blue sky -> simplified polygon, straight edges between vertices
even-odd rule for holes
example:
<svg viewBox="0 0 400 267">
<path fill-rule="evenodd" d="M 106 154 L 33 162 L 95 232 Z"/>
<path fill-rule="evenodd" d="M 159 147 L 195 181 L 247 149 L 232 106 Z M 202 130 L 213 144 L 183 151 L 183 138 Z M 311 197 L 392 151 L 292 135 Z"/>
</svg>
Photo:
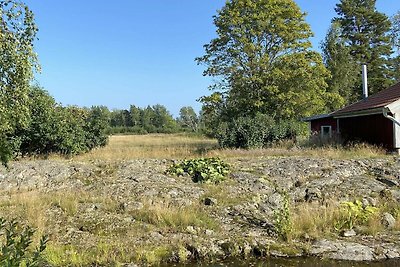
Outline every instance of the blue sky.
<svg viewBox="0 0 400 267">
<path fill-rule="evenodd" d="M 36 76 L 39 82 L 57 101 L 67 105 L 89 106 L 96 105 L 105 105 L 112 109 L 116 108 L 120 109 L 129 108 L 130 103 L 141 107 L 157 104 L 164 104 L 173 115 L 177 116 L 181 107 L 189 105 L 199 111 L 200 105 L 195 99 L 210 93 L 207 88 L 213 82 L 210 78 L 202 76 L 203 67 L 196 64 L 194 58 L 204 54 L 203 46 L 216 36 L 212 17 L 224 4 L 226 0 L 117 0 L 113 1 L 95 0 L 26 0 L 25 3 L 34 11 L 39 30 L 36 48 L 42 68 L 41 74 Z M 315 50 L 319 45 L 325 35 L 331 20 L 335 15 L 334 8 L 337 0 L 295 0 L 301 9 L 308 14 L 306 18 L 316 36 L 312 40 Z M 377 0 L 378 10 L 390 16 L 400 9 L 397 0 Z"/>
</svg>

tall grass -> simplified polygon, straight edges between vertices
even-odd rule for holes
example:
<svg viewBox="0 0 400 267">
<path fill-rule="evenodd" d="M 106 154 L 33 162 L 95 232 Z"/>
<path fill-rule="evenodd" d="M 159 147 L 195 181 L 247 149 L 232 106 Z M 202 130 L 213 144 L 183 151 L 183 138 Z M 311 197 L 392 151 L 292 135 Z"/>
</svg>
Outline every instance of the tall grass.
<svg viewBox="0 0 400 267">
<path fill-rule="evenodd" d="M 304 141 L 299 144 L 283 141 L 274 144 L 267 148 L 259 149 L 220 149 L 217 140 L 199 136 L 191 136 L 183 134 L 150 134 L 148 135 L 121 135 L 111 136 L 109 140 L 109 144 L 105 147 L 94 150 L 86 154 L 77 156 L 73 159 L 78 161 L 97 160 L 108 160 L 106 161 L 137 159 L 142 158 L 165 159 L 176 159 L 202 157 L 238 158 L 247 157 L 270 157 L 293 156 L 318 157 L 337 159 L 372 158 L 385 156 L 388 153 L 383 149 L 378 147 L 365 144 L 357 144 L 348 146 L 329 145 L 321 147 L 313 147 Z"/>
<path fill-rule="evenodd" d="M 247 149 L 220 149 L 212 150 L 206 154 L 209 156 L 215 156 L 225 158 L 235 158 L 258 157 L 284 157 L 301 156 L 315 158 L 344 159 L 373 158 L 383 157 L 387 156 L 387 152 L 382 148 L 365 144 L 360 144 L 349 146 L 334 146 L 312 147 L 290 144 L 283 142 L 282 143 L 278 143 L 268 148 L 245 150 Z"/>
<path fill-rule="evenodd" d="M 167 158 L 181 158 L 196 157 L 204 155 L 209 151 L 218 147 L 217 141 L 216 140 L 203 137 L 190 136 L 181 134 L 151 134 L 147 135 L 122 135 L 110 136 L 109 143 L 106 147 L 94 150 L 86 154 L 78 156 L 74 159 L 79 160 L 125 160 L 141 158 L 156 158 L 160 159 Z"/>
</svg>

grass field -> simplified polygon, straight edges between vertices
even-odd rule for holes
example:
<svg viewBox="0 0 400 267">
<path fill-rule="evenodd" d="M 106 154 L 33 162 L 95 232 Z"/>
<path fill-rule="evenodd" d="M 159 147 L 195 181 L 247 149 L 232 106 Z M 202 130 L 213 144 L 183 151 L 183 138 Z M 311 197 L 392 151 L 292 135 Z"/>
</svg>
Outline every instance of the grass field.
<svg viewBox="0 0 400 267">
<path fill-rule="evenodd" d="M 173 158 L 183 158 L 205 156 L 208 151 L 218 148 L 218 144 L 216 140 L 203 137 L 183 135 L 181 134 L 151 134 L 147 135 L 117 135 L 109 137 L 109 143 L 106 147 L 98 149 L 86 154 L 81 155 L 75 158 L 77 160 L 122 160 L 142 158 L 152 158 L 156 159 Z"/>
<path fill-rule="evenodd" d="M 252 157 L 299 156 L 333 158 L 338 159 L 361 158 L 368 158 L 381 157 L 386 155 L 385 150 L 377 147 L 363 144 L 346 147 L 335 146 L 313 147 L 305 142 L 296 145 L 289 142 L 282 142 L 268 148 L 262 149 L 220 149 L 217 140 L 199 136 L 193 136 L 181 134 L 150 134 L 148 135 L 118 135 L 110 136 L 108 145 L 102 148 L 96 149 L 88 153 L 73 157 L 77 161 L 100 160 L 106 160 L 110 161 L 119 160 L 125 160 L 142 158 L 165 159 L 176 159 L 200 157 L 214 157 L 229 158 Z"/>
</svg>

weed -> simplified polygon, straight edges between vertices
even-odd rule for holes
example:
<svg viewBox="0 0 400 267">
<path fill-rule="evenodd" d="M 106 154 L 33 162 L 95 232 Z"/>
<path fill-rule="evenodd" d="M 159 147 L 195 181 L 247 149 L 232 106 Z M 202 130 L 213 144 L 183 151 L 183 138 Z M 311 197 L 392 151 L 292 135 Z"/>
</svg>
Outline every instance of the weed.
<svg viewBox="0 0 400 267">
<path fill-rule="evenodd" d="M 229 165 L 218 158 L 198 158 L 200 159 L 185 160 L 180 163 L 174 164 L 169 167 L 165 172 L 172 175 L 181 176 L 187 174 L 191 176 L 194 182 L 209 183 L 218 183 L 225 179 L 229 172 Z"/>
<path fill-rule="evenodd" d="M 288 241 L 290 238 L 293 231 L 293 226 L 291 213 L 290 208 L 290 202 L 288 194 L 285 192 L 282 193 L 283 197 L 283 206 L 279 209 L 274 212 L 275 224 L 276 231 L 279 237 L 286 241 Z"/>
<path fill-rule="evenodd" d="M 357 200 L 353 202 L 341 202 L 341 209 L 340 218 L 336 221 L 334 226 L 337 231 L 340 231 L 344 229 L 352 229 L 356 225 L 361 225 L 367 223 L 371 216 L 377 212 L 378 208 L 370 206 L 369 205 L 364 207 L 361 201 Z"/>
</svg>

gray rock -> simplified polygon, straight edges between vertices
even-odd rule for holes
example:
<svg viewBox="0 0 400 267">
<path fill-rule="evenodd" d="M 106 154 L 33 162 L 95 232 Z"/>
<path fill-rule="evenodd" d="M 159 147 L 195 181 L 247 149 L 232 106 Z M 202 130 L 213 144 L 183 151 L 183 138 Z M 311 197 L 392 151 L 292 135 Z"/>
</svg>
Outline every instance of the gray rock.
<svg viewBox="0 0 400 267">
<path fill-rule="evenodd" d="M 320 200 L 322 198 L 322 194 L 320 190 L 317 188 L 307 188 L 305 191 L 305 201 L 310 202 L 317 201 L 315 200 Z"/>
<path fill-rule="evenodd" d="M 346 242 L 323 240 L 315 242 L 310 250 L 310 254 L 316 256 L 323 256 L 332 259 L 338 260 L 361 261 L 371 261 L 375 259 L 374 250 L 366 245 L 362 245 L 357 243 Z"/>
<path fill-rule="evenodd" d="M 212 230 L 206 229 L 205 231 L 205 235 L 210 236 L 214 234 L 214 231 Z"/>
<path fill-rule="evenodd" d="M 358 261 L 370 261 L 374 260 L 374 251 L 369 247 L 364 245 L 356 244 L 346 244 L 336 252 L 331 253 L 330 256 L 331 259 L 341 260 Z"/>
<path fill-rule="evenodd" d="M 355 231 L 352 229 L 350 230 L 344 231 L 340 234 L 344 237 L 352 237 L 357 235 Z"/>
<path fill-rule="evenodd" d="M 396 223 L 396 219 L 389 213 L 387 213 L 387 212 L 383 214 L 382 221 L 383 225 L 388 228 L 392 228 L 394 227 Z"/>
<path fill-rule="evenodd" d="M 196 235 L 197 234 L 197 230 L 192 226 L 187 226 L 186 229 L 186 231 L 190 234 Z"/>
</svg>

